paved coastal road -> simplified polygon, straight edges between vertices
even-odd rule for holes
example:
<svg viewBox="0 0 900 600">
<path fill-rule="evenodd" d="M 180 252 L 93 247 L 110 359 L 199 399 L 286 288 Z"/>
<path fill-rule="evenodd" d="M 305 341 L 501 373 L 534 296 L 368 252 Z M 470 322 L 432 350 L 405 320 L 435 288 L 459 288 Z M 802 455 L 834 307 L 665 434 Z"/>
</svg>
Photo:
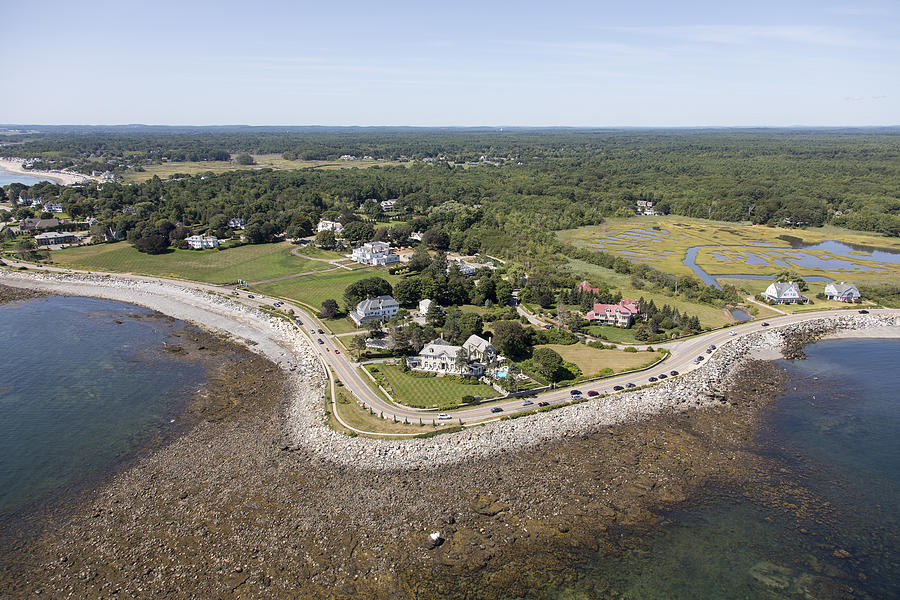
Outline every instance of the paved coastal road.
<svg viewBox="0 0 900 600">
<path fill-rule="evenodd" d="M 338 380 L 361 401 L 387 418 L 394 416 L 399 420 L 408 419 L 416 424 L 420 418 L 427 422 L 436 419 L 439 411 L 398 406 L 389 402 L 376 393 L 359 369 L 359 364 L 352 359 L 331 335 L 316 333 L 323 326 L 306 308 L 288 301 L 284 309 L 289 306 L 303 323 L 298 329 L 298 334 L 307 338 Z M 533 402 L 544 401 L 554 404 L 569 401 L 571 389 L 578 389 L 585 393 L 590 389 L 602 393 L 613 393 L 613 386 L 632 383 L 637 386 L 648 385 L 648 377 L 676 370 L 683 375 L 699 367 L 693 363 L 697 356 L 709 357 L 705 350 L 711 345 L 719 347 L 743 336 L 762 330 L 761 322 L 753 321 L 684 340 L 656 345 L 669 349 L 671 353 L 667 359 L 651 369 L 637 373 L 626 374 L 590 383 L 584 383 L 543 393 Z M 535 405 L 523 406 L 523 399 L 509 399 L 451 412 L 453 423 L 473 424 L 519 411 L 533 409 Z M 149 281 L 159 281 L 189 288 L 222 293 L 232 293 L 232 287 L 167 278 L 44 267 L 38 270 L 53 272 L 70 272 L 128 278 Z M 787 315 L 769 318 L 767 322 L 776 327 L 836 314 L 856 314 L 857 308 L 840 311 L 831 310 Z M 246 291 L 240 291 L 232 299 L 248 305 L 272 307 L 275 301 L 285 300 L 255 293 L 251 299 Z M 883 309 L 871 309 L 872 314 L 897 314 L 897 310 Z M 504 411 L 493 414 L 491 408 L 500 406 Z"/>
</svg>

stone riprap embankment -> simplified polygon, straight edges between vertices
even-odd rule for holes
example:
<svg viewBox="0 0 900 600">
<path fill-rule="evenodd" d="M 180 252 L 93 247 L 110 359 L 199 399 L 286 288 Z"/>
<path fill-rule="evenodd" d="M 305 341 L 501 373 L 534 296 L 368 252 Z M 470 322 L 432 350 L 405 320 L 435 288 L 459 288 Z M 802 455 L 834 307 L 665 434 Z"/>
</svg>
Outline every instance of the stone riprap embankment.
<svg viewBox="0 0 900 600">
<path fill-rule="evenodd" d="M 308 339 L 290 323 L 234 301 L 226 296 L 158 280 L 111 276 L 29 274 L 1 271 L 0 279 L 4 284 L 76 295 L 95 296 L 137 304 L 207 328 L 227 332 L 280 366 L 290 392 L 285 410 L 284 427 L 287 444 L 328 461 L 365 469 L 391 470 L 434 466 L 472 458 L 490 458 L 501 452 L 539 445 L 551 439 L 590 433 L 617 423 L 634 420 L 667 410 L 679 411 L 718 404 L 726 400 L 722 393 L 741 372 L 741 365 L 755 355 L 798 345 L 790 340 L 812 341 L 832 332 L 858 332 L 900 327 L 900 318 L 892 316 L 846 314 L 827 316 L 730 339 L 696 370 L 648 388 L 601 397 L 548 412 L 486 424 L 449 435 L 398 440 L 381 440 L 341 435 L 325 425 L 323 395 L 328 379 Z"/>
</svg>

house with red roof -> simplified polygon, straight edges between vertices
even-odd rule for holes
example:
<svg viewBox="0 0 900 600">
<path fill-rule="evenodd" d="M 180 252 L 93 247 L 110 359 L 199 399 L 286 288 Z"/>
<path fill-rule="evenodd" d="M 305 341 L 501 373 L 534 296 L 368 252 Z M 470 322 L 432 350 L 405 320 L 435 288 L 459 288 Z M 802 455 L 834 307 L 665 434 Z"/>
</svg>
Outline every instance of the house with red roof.
<svg viewBox="0 0 900 600">
<path fill-rule="evenodd" d="M 577 288 L 578 292 L 582 293 L 587 292 L 591 292 L 596 295 L 599 294 L 599 288 L 592 287 L 588 281 L 583 281 L 578 284 Z"/>
<path fill-rule="evenodd" d="M 630 299 L 624 298 L 617 304 L 613 304 L 595 303 L 592 310 L 585 315 L 585 319 L 594 323 L 599 324 L 612 325 L 620 327 L 629 327 L 640 315 L 640 309 L 637 301 Z"/>
</svg>

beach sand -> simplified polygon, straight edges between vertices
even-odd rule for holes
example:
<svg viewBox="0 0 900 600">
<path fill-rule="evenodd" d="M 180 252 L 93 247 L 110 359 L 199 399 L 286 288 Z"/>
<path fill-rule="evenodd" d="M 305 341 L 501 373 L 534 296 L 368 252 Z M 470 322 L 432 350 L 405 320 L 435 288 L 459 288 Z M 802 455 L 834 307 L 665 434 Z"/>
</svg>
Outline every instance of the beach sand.
<svg viewBox="0 0 900 600">
<path fill-rule="evenodd" d="M 0 168 L 11 173 L 29 176 L 29 177 L 44 178 L 61 185 L 69 185 L 94 181 L 100 181 L 100 178 L 74 173 L 55 170 L 49 171 L 34 169 L 25 169 L 22 165 L 22 161 L 11 159 L 0 159 Z"/>
</svg>

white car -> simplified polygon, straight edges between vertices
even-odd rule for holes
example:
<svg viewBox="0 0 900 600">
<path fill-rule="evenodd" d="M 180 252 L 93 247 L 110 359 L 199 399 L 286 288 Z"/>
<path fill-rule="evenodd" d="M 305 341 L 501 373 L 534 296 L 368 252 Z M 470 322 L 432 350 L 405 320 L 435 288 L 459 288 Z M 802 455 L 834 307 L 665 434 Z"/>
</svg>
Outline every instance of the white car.
<svg viewBox="0 0 900 600">
<path fill-rule="evenodd" d="M 730 334 L 730 336 L 736 336 L 737 334 L 737 332 L 735 331 L 731 331 Z"/>
<path fill-rule="evenodd" d="M 451 419 L 451 416 L 449 414 L 445 413 L 439 413 L 438 418 L 440 420 L 447 420 Z"/>
</svg>

